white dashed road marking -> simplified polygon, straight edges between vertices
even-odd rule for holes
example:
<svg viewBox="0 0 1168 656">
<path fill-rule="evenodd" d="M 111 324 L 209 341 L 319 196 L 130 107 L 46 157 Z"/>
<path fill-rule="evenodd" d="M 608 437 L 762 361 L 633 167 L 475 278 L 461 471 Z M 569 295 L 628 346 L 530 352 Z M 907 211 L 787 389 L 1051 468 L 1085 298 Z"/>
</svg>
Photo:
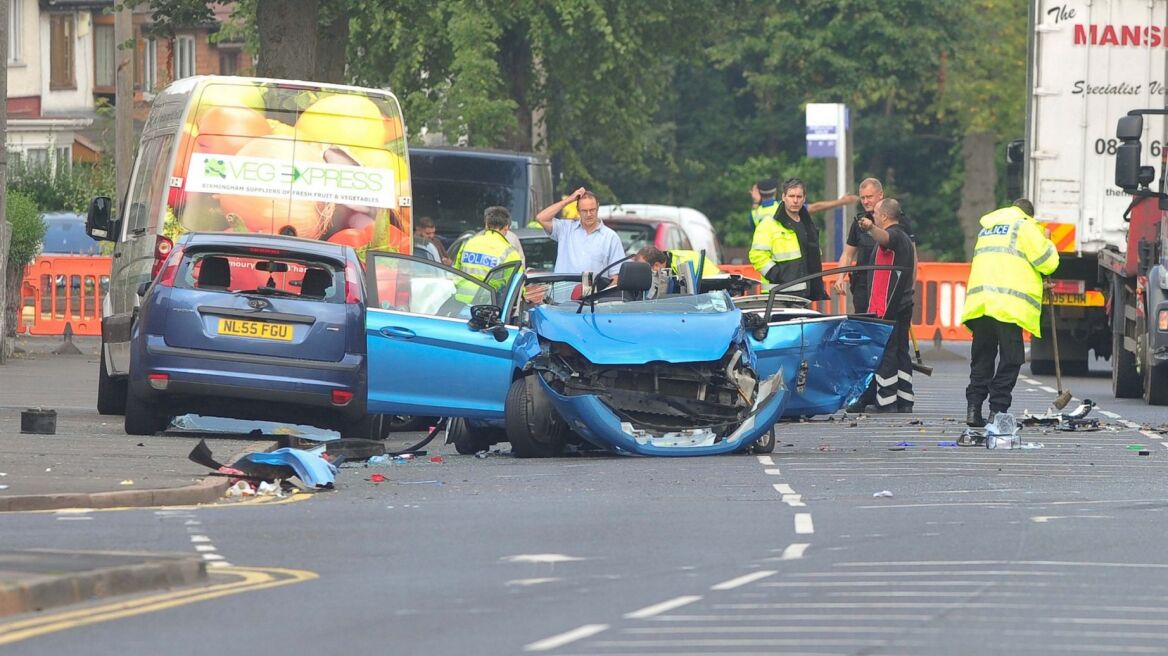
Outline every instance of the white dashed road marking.
<svg viewBox="0 0 1168 656">
<path fill-rule="evenodd" d="M 763 570 L 742 576 L 711 586 L 711 590 L 722 591 L 734 589 L 771 576 L 778 572 L 771 570 Z"/>
<path fill-rule="evenodd" d="M 1051 387 L 1043 385 L 1038 388 L 1042 390 L 1043 391 L 1049 393 L 1057 393 L 1059 392 L 1055 389 Z"/>
<path fill-rule="evenodd" d="M 781 494 L 787 495 L 792 494 L 796 494 L 789 484 L 774 484 L 773 486 L 775 490 Z"/>
<path fill-rule="evenodd" d="M 772 457 L 768 455 L 760 455 L 757 456 L 759 463 L 765 466 L 773 466 L 774 462 Z"/>
<path fill-rule="evenodd" d="M 610 625 L 602 624 L 588 624 L 564 633 L 531 643 L 524 647 L 524 651 L 548 651 L 595 635 L 608 629 Z"/>
<path fill-rule="evenodd" d="M 703 597 L 696 595 L 690 595 L 686 596 L 682 596 L 656 604 L 623 615 L 627 619 L 643 619 L 655 616 L 700 600 Z"/>
<path fill-rule="evenodd" d="M 1098 412 L 1103 415 L 1109 418 L 1114 419 L 1119 419 L 1120 415 L 1116 413 L 1109 411 L 1100 409 Z"/>
<path fill-rule="evenodd" d="M 781 556 L 781 560 L 788 560 L 801 559 L 805 553 L 810 544 L 806 543 L 793 543 L 784 550 Z"/>
<path fill-rule="evenodd" d="M 764 473 L 768 475 L 778 476 L 781 475 L 781 470 L 777 468 L 765 469 Z"/>
<path fill-rule="evenodd" d="M 797 513 L 795 516 L 795 530 L 796 534 L 814 534 L 814 529 L 811 513 Z"/>
</svg>

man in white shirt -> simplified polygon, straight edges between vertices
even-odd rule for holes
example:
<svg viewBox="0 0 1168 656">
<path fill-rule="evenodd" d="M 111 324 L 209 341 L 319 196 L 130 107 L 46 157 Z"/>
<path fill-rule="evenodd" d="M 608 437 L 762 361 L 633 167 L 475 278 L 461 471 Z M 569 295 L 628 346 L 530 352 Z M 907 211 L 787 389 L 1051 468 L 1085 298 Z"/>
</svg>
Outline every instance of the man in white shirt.
<svg viewBox="0 0 1168 656">
<path fill-rule="evenodd" d="M 557 244 L 557 256 L 554 272 L 559 273 L 576 273 L 589 272 L 598 273 L 613 263 L 625 257 L 624 248 L 618 235 L 600 221 L 598 214 L 599 203 L 596 195 L 582 187 L 567 197 L 541 210 L 535 218 Z M 573 201 L 577 203 L 579 220 L 556 218 L 562 209 Z M 606 277 L 615 278 L 615 271 L 609 271 Z"/>
</svg>

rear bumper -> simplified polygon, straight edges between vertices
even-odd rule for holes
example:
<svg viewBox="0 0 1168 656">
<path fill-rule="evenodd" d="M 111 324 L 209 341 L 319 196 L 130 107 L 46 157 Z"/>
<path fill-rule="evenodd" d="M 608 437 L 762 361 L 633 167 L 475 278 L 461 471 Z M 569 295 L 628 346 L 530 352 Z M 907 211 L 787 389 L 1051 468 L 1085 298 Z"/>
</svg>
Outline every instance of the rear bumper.
<svg viewBox="0 0 1168 656">
<path fill-rule="evenodd" d="M 145 345 L 135 348 L 130 385 L 145 398 L 164 399 L 169 411 L 178 414 L 190 412 L 218 416 L 318 424 L 330 417 L 342 421 L 353 421 L 366 415 L 366 375 L 364 354 L 347 354 L 339 363 L 251 356 L 169 347 L 160 336 L 147 336 Z M 342 406 L 332 403 L 333 391 L 352 392 L 352 400 Z M 164 389 L 156 389 L 148 379 L 148 374 L 165 374 L 168 378 Z"/>
</svg>

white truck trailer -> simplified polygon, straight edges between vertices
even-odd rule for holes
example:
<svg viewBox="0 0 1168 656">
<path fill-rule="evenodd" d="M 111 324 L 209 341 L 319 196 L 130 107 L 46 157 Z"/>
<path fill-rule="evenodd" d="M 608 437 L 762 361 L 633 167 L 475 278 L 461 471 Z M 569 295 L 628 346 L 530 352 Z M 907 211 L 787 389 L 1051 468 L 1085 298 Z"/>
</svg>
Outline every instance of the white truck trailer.
<svg viewBox="0 0 1168 656">
<path fill-rule="evenodd" d="M 1168 159 L 1168 138 L 1162 113 L 1127 121 L 1125 140 L 1116 135 L 1117 122 L 1133 110 L 1164 109 L 1168 91 L 1168 0 L 1031 0 L 1029 35 L 1026 138 L 1021 153 L 1024 193 L 1035 203 L 1037 219 L 1046 224 L 1061 255 L 1050 306 L 1044 307 L 1044 338 L 1031 341 L 1031 371 L 1046 375 L 1055 369 L 1049 325 L 1057 329 L 1063 372 L 1085 372 L 1089 353 L 1111 360 L 1116 397 L 1141 397 L 1151 404 L 1168 404 L 1168 310 L 1164 304 L 1165 219 L 1158 192 L 1139 190 L 1139 158 Z M 1116 154 L 1124 151 L 1130 179 L 1121 189 Z M 1159 189 L 1165 191 L 1161 175 Z"/>
</svg>

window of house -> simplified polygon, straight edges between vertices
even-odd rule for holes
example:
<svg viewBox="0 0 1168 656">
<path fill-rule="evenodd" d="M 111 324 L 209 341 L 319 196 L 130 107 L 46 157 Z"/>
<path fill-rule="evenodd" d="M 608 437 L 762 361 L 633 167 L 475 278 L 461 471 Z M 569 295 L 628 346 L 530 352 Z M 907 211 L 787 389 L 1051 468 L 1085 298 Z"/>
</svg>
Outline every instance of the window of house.
<svg viewBox="0 0 1168 656">
<path fill-rule="evenodd" d="M 231 76 L 236 75 L 239 69 L 240 54 L 238 50 L 219 50 L 219 75 Z"/>
<path fill-rule="evenodd" d="M 143 48 L 142 71 L 142 79 L 141 84 L 143 92 L 153 92 L 157 86 L 158 76 L 157 77 L 158 69 L 157 44 L 156 39 L 150 38 L 145 41 Z"/>
<path fill-rule="evenodd" d="M 71 13 L 50 14 L 50 89 L 76 89 L 74 58 L 75 26 L 75 16 Z"/>
<path fill-rule="evenodd" d="M 49 164 L 49 150 L 46 148 L 30 148 L 25 151 L 25 163 L 31 168 L 36 168 L 47 167 Z"/>
<path fill-rule="evenodd" d="M 116 87 L 116 60 L 117 52 L 113 25 L 99 24 L 94 26 L 95 74 L 94 83 L 95 87 Z"/>
<path fill-rule="evenodd" d="M 175 80 L 194 76 L 196 71 L 195 50 L 195 41 L 194 36 L 184 35 L 176 37 L 175 42 L 174 64 L 175 70 Z"/>
<path fill-rule="evenodd" d="M 19 63 L 22 61 L 23 49 L 23 26 L 22 22 L 23 10 L 23 0 L 11 0 L 9 4 L 8 52 L 8 61 L 12 63 Z"/>
<path fill-rule="evenodd" d="M 72 161 L 72 150 L 71 146 L 60 146 L 55 149 L 56 157 L 55 169 L 59 171 L 68 171 L 71 169 Z"/>
</svg>

